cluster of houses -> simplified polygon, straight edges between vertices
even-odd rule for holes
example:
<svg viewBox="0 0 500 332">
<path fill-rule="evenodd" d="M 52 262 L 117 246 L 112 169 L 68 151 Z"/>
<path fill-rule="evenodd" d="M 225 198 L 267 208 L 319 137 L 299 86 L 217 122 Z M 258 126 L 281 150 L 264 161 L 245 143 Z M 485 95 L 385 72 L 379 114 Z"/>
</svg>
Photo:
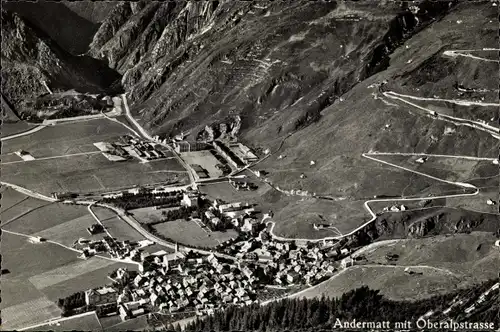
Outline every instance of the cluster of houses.
<svg viewBox="0 0 500 332">
<path fill-rule="evenodd" d="M 247 203 L 236 202 L 225 204 L 220 203 L 218 200 L 214 200 L 212 204 L 204 213 L 203 218 L 211 229 L 216 228 L 222 221 L 229 220 L 233 228 L 237 229 L 241 232 L 247 233 L 253 231 L 256 225 L 261 223 L 258 219 L 254 218 L 254 214 L 257 212 L 254 207 Z"/>
<path fill-rule="evenodd" d="M 98 306 L 114 306 L 123 320 L 129 319 L 153 311 L 158 311 L 171 313 L 189 310 L 195 311 L 199 315 L 210 314 L 222 306 L 230 304 L 240 306 L 253 304 L 256 300 L 256 288 L 260 280 L 249 267 L 233 261 L 228 262 L 212 255 L 189 258 L 179 252 L 169 254 L 164 251 L 159 251 L 143 258 L 139 267 L 139 272 L 129 271 L 124 268 L 120 268 L 110 275 L 113 285 L 100 288 L 87 290 L 85 294 L 87 305 Z"/>
<path fill-rule="evenodd" d="M 132 242 L 128 240 L 123 241 L 119 241 L 107 235 L 101 240 L 94 240 L 96 241 L 81 238 L 74 243 L 81 247 L 82 253 L 79 257 L 83 259 L 87 259 L 99 253 L 108 253 L 111 257 L 119 259 L 126 259 L 140 262 L 147 253 L 142 251 L 141 249 L 153 244 L 153 242 L 149 240 L 144 240 L 137 242 Z"/>
<path fill-rule="evenodd" d="M 298 246 L 285 242 L 279 242 L 271 239 L 267 239 L 262 235 L 266 232 L 264 229 L 258 237 L 252 237 L 247 240 L 230 244 L 223 249 L 227 254 L 232 255 L 241 261 L 252 261 L 261 266 L 268 277 L 270 284 L 285 286 L 295 284 L 304 284 L 311 285 L 319 282 L 333 275 L 338 267 L 336 261 L 340 260 L 340 267 L 345 268 L 354 265 L 354 260 L 349 256 L 350 250 L 346 248 L 341 248 L 333 243 L 321 243 L 310 247 L 304 246 L 296 247 Z"/>
<path fill-rule="evenodd" d="M 408 208 L 404 205 L 396 206 L 398 205 L 391 205 L 393 206 L 383 208 L 383 212 L 395 212 L 406 211 L 407 209 Z"/>
<path fill-rule="evenodd" d="M 236 181 L 229 179 L 229 181 L 230 185 L 234 187 L 236 190 L 241 191 L 250 191 L 255 190 L 259 187 L 258 186 L 252 183 L 244 181 Z"/>
<path fill-rule="evenodd" d="M 136 157 L 142 161 L 146 161 L 158 159 L 166 157 L 164 152 L 156 148 L 157 144 L 155 143 L 143 141 L 137 138 L 131 136 L 127 135 L 122 137 L 122 140 L 127 144 L 121 147 L 126 151 L 132 156 Z"/>
</svg>

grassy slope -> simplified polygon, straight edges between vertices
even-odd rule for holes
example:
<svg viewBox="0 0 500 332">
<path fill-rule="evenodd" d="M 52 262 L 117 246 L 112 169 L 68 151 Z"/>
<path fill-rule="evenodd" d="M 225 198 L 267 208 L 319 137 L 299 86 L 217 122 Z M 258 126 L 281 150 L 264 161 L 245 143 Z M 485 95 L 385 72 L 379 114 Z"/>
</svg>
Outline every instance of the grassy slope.
<svg viewBox="0 0 500 332">
<path fill-rule="evenodd" d="M 300 294 L 300 297 L 315 297 L 324 295 L 333 297 L 341 295 L 345 292 L 364 285 L 374 289 L 380 289 L 381 293 L 394 300 L 427 298 L 437 293 L 445 293 L 457 288 L 461 288 L 493 278 L 497 275 L 500 258 L 497 248 L 492 247 L 495 238 L 489 233 L 476 232 L 469 235 L 459 235 L 451 237 L 438 237 L 422 239 L 401 240 L 394 244 L 381 246 L 374 250 L 363 253 L 370 264 L 383 264 L 379 266 L 372 266 L 368 267 L 358 266 L 349 269 L 315 288 Z M 445 271 L 422 268 L 412 268 L 413 271 L 423 273 L 411 275 L 404 273 L 404 266 L 412 266 L 415 265 L 425 265 L 447 270 L 454 274 Z M 395 267 L 387 266 L 385 256 L 388 253 L 401 255 Z M 476 249 L 481 245 L 480 250 Z"/>
</svg>

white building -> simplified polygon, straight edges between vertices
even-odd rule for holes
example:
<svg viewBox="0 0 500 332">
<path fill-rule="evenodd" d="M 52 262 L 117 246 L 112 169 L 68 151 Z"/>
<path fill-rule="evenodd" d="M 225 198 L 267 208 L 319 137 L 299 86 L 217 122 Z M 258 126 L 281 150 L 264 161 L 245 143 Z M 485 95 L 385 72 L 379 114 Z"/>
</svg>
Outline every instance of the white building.
<svg viewBox="0 0 500 332">
<path fill-rule="evenodd" d="M 354 265 L 354 261 L 351 257 L 347 257 L 341 260 L 341 265 L 343 269 L 344 267 L 344 269 L 350 266 L 353 266 Z"/>
<path fill-rule="evenodd" d="M 190 195 L 186 193 L 184 193 L 183 196 L 183 198 L 181 202 L 182 205 L 190 207 L 194 207 L 198 206 L 198 197 L 195 195 Z"/>
</svg>

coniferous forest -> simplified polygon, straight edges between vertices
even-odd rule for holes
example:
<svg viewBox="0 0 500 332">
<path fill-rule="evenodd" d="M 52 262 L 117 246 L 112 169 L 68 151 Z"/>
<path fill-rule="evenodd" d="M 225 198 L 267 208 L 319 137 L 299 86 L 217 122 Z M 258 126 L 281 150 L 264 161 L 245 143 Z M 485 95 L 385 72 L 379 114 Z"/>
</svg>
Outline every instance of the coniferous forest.
<svg viewBox="0 0 500 332">
<path fill-rule="evenodd" d="M 365 286 L 346 293 L 339 298 L 287 299 L 262 306 L 256 304 L 245 307 L 230 307 L 205 318 L 199 318 L 186 327 L 186 331 L 319 331 L 323 330 L 348 331 L 355 331 L 374 330 L 369 328 L 351 328 L 339 327 L 338 322 L 343 322 L 355 320 L 361 322 L 390 322 L 393 329 L 395 322 L 413 321 L 413 327 L 419 318 L 431 310 L 436 311 L 442 311 L 449 307 L 453 300 L 461 299 L 474 301 L 479 295 L 499 280 L 497 279 L 466 289 L 443 295 L 436 295 L 427 299 L 415 301 L 394 301 L 387 299 L 376 290 L 372 290 Z M 440 316 L 436 318 L 428 318 L 434 321 L 449 319 L 456 321 L 479 322 L 491 322 L 495 324 L 495 328 L 500 328 L 500 296 L 497 291 L 485 305 L 483 309 L 479 310 L 472 316 L 466 316 L 462 310 L 456 310 L 451 312 L 448 317 Z M 441 332 L 447 329 L 436 329 Z M 173 329 L 178 328 L 174 324 Z"/>
</svg>

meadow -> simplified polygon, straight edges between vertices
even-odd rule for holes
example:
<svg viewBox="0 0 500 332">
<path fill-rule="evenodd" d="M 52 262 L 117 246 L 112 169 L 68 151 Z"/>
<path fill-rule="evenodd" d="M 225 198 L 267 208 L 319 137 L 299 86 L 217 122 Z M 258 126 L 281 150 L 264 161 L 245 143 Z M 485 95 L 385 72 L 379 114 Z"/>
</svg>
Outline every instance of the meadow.
<svg viewBox="0 0 500 332">
<path fill-rule="evenodd" d="M 175 220 L 157 224 L 153 226 L 160 235 L 183 244 L 188 245 L 206 247 L 214 247 L 227 240 L 237 237 L 237 232 L 233 230 L 228 230 L 225 232 L 210 232 L 208 229 L 208 233 L 193 221 L 179 220 Z"/>
<path fill-rule="evenodd" d="M 2 153 L 7 154 L 20 150 L 28 151 L 36 160 L 15 162 L 15 158 L 8 155 L 2 166 L 2 177 L 4 181 L 13 183 L 47 195 L 53 192 L 63 192 L 67 191 L 78 192 L 101 191 L 128 188 L 132 186 L 175 181 L 182 182 L 186 181 L 187 174 L 181 165 L 173 158 L 141 163 L 136 158 L 122 162 L 112 162 L 102 155 L 92 143 L 99 142 L 117 142 L 120 136 L 131 133 L 125 128 L 114 122 L 104 119 L 95 120 L 49 126 L 35 133 L 10 140 L 4 141 Z"/>
</svg>

